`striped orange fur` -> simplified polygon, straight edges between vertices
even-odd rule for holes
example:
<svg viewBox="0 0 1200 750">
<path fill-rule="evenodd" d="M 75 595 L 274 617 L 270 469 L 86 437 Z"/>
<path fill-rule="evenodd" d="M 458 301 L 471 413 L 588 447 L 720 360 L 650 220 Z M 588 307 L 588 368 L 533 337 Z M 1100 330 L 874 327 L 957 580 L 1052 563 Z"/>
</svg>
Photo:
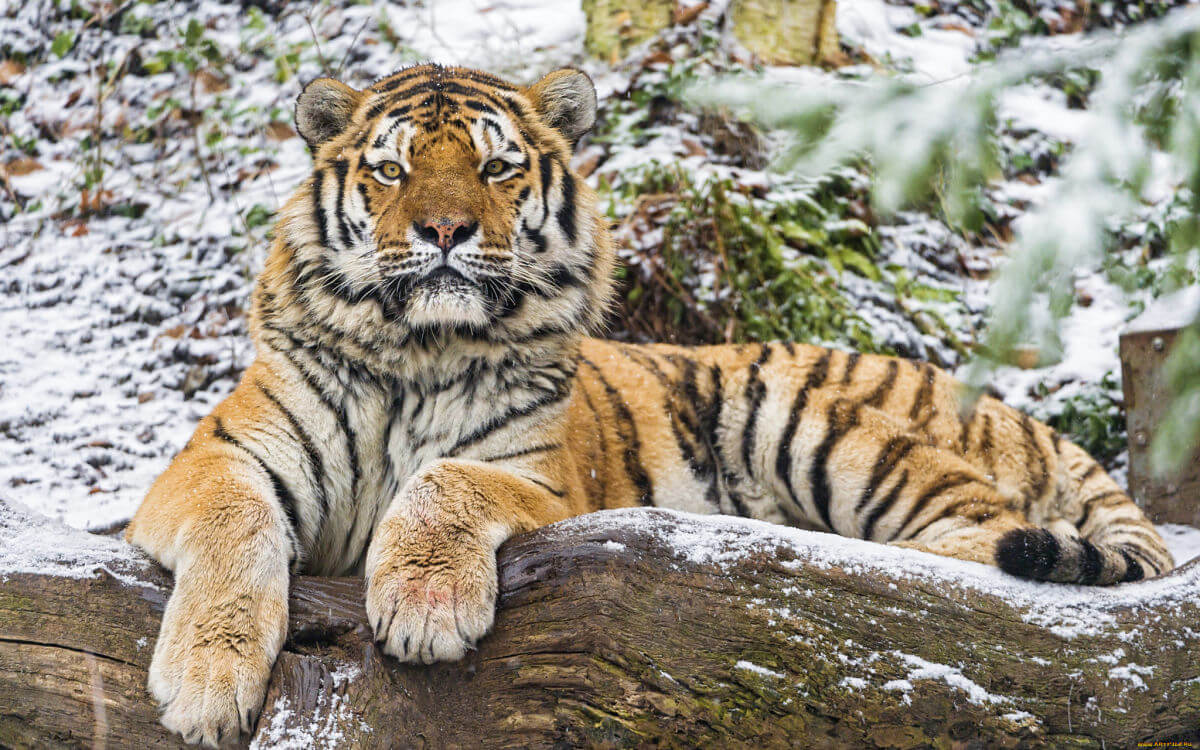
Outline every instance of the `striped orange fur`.
<svg viewBox="0 0 1200 750">
<path fill-rule="evenodd" d="M 234 392 L 215 409 L 151 489 L 128 529 L 128 538 L 176 572 L 176 587 L 167 607 L 150 672 L 150 690 L 163 707 L 163 722 L 188 740 L 215 744 L 251 727 L 286 629 L 288 576 L 293 572 L 366 577 L 368 614 L 385 651 L 405 661 L 457 660 L 491 627 L 496 598 L 495 550 L 511 535 L 597 508 L 654 505 L 802 525 L 999 566 L 1019 576 L 1104 585 L 1163 573 L 1173 561 L 1151 523 L 1092 458 L 1046 426 L 986 396 L 964 411 L 962 389 L 949 375 L 928 364 L 787 343 L 691 348 L 594 340 L 611 301 L 615 251 L 591 190 L 568 168 L 573 144 L 594 123 L 596 95 L 589 79 L 575 70 L 556 71 L 530 87 L 517 87 L 481 72 L 428 65 L 408 68 L 361 91 L 325 78 L 306 86 L 297 104 L 297 126 L 314 151 L 314 172 L 281 211 L 271 252 L 253 295 L 251 327 L 258 355 Z"/>
</svg>

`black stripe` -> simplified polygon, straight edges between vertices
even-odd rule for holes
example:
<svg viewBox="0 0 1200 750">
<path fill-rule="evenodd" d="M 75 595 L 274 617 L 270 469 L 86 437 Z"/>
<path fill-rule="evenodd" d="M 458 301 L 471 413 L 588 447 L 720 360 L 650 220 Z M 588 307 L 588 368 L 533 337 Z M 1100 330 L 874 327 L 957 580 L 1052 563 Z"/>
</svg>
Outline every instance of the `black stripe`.
<svg viewBox="0 0 1200 750">
<path fill-rule="evenodd" d="M 566 491 L 564 490 L 556 489 L 545 482 L 533 477 L 523 476 L 521 477 L 543 488 L 555 496 L 560 498 L 566 496 Z"/>
<path fill-rule="evenodd" d="M 849 384 L 857 367 L 861 360 L 861 353 L 857 352 L 851 352 L 848 358 L 846 367 L 841 380 L 841 384 Z"/>
<path fill-rule="evenodd" d="M 903 539 L 913 539 L 920 532 L 933 523 L 947 516 L 947 511 L 956 508 L 954 504 L 949 505 L 944 508 L 942 513 L 929 520 L 911 534 L 903 534 L 904 530 L 923 512 L 931 501 L 949 491 L 962 486 L 974 483 L 982 483 L 977 477 L 967 473 L 958 471 L 945 474 L 936 482 L 919 495 L 912 505 L 907 515 L 888 541 L 893 541 L 901 535 Z"/>
<path fill-rule="evenodd" d="M 1028 414 L 1021 414 L 1021 426 L 1028 440 L 1022 446 L 1030 460 L 1036 460 L 1040 468 L 1035 472 L 1031 490 L 1030 502 L 1040 499 L 1044 493 L 1049 482 L 1048 462 L 1037 441 L 1035 430 L 1032 419 Z"/>
<path fill-rule="evenodd" d="M 514 408 L 510 408 L 500 415 L 492 418 L 459 440 L 445 455 L 451 456 L 458 455 L 462 450 L 482 440 L 495 431 L 505 426 L 514 420 L 530 415 L 540 409 L 562 401 L 570 395 L 573 377 L 552 378 L 555 389 L 543 392 L 543 394 L 527 404 Z"/>
<path fill-rule="evenodd" d="M 797 498 L 791 478 L 792 456 L 791 446 L 798 427 L 801 415 L 807 404 L 810 391 L 824 383 L 828 375 L 828 369 L 833 350 L 826 349 L 809 370 L 805 381 L 794 397 L 783 433 L 780 438 L 775 467 L 776 475 L 783 483 L 793 504 L 804 517 L 805 513 Z"/>
<path fill-rule="evenodd" d="M 345 187 L 349 171 L 349 162 L 344 159 L 337 159 L 332 164 L 338 181 L 337 190 L 337 201 L 335 205 L 335 214 L 338 220 L 343 249 L 349 248 L 352 243 L 349 226 L 345 213 Z"/>
<path fill-rule="evenodd" d="M 909 417 L 910 421 L 916 421 L 921 414 L 929 407 L 929 403 L 932 396 L 935 376 L 935 371 L 932 366 L 926 364 L 922 364 L 923 378 L 909 413 Z"/>
<path fill-rule="evenodd" d="M 879 519 L 891 509 L 908 483 L 909 474 L 907 468 L 901 471 L 900 478 L 888 493 L 871 511 L 863 524 L 862 538 L 867 540 L 874 541 L 874 531 Z"/>
<path fill-rule="evenodd" d="M 536 453 L 554 451 L 562 448 L 561 443 L 549 443 L 547 444 L 541 444 L 479 459 L 480 461 L 487 462 L 501 461 L 530 455 Z"/>
<path fill-rule="evenodd" d="M 535 245 L 534 252 L 539 253 L 545 252 L 547 248 L 547 241 L 543 234 L 538 230 L 527 226 L 524 230 L 525 236 Z"/>
<path fill-rule="evenodd" d="M 282 507 L 289 522 L 288 532 L 293 544 L 295 559 L 299 559 L 299 552 L 298 531 L 300 527 L 295 499 L 287 488 L 278 474 L 268 466 L 266 462 L 226 430 L 220 417 L 214 416 L 213 420 L 215 425 L 213 433 L 215 437 L 240 449 L 253 459 L 263 470 L 268 476 L 272 484 L 277 500 Z"/>
<path fill-rule="evenodd" d="M 892 437 L 880 452 L 867 484 L 854 511 L 856 515 L 862 512 L 886 479 L 898 465 L 916 446 L 918 442 L 915 438 L 905 435 Z"/>
<path fill-rule="evenodd" d="M 318 534 L 328 516 L 329 502 L 324 483 L 325 474 L 322 460 L 312 440 L 292 411 L 287 408 L 277 396 L 256 378 L 254 384 L 275 406 L 284 416 L 292 428 L 295 437 L 299 439 L 307 458 L 313 483 L 317 491 L 320 513 L 314 532 L 314 538 Z"/>
<path fill-rule="evenodd" d="M 272 347 L 285 357 L 327 409 L 333 414 L 345 438 L 347 454 L 351 470 L 351 497 L 356 496 L 360 473 L 356 441 L 356 435 L 350 427 L 348 415 L 344 404 L 336 404 L 311 373 L 297 360 L 292 351 Z M 289 334 L 279 329 L 269 326 L 268 328 L 289 338 L 294 346 L 300 349 L 300 344 Z"/>
<path fill-rule="evenodd" d="M 1081 570 L 1079 582 L 1086 585 L 1092 585 L 1099 581 L 1103 570 L 1103 558 L 1098 548 L 1088 540 L 1081 540 L 1082 551 Z"/>
<path fill-rule="evenodd" d="M 987 474 L 991 476 L 996 476 L 995 465 L 993 424 L 991 415 L 985 415 L 980 433 L 980 440 L 979 451 L 980 457 L 984 459 L 987 469 Z"/>
<path fill-rule="evenodd" d="M 887 373 L 884 378 L 875 389 L 863 402 L 866 405 L 878 408 L 882 405 L 894 386 L 898 372 L 898 361 L 892 358 L 888 363 Z"/>
<path fill-rule="evenodd" d="M 574 179 L 568 170 L 563 169 L 563 173 L 561 203 L 557 213 L 558 222 L 564 232 L 569 243 L 574 245 L 577 239 L 576 216 L 575 212 L 576 188 Z"/>
<path fill-rule="evenodd" d="M 477 112 L 495 115 L 497 111 L 496 109 L 482 102 L 470 98 L 460 101 L 461 106 Z"/>
<path fill-rule="evenodd" d="M 707 481 L 706 500 L 718 513 L 720 509 L 720 469 L 717 453 L 713 444 L 716 431 L 715 423 L 711 421 L 713 410 L 711 402 L 702 395 L 698 380 L 700 365 L 690 357 L 681 357 L 683 370 L 682 387 L 682 403 L 691 407 L 687 409 L 681 409 L 684 425 L 693 431 L 693 441 L 703 447 L 703 461 L 699 467 L 701 477 Z M 674 355 L 667 356 L 679 368 L 679 363 Z"/>
<path fill-rule="evenodd" d="M 1140 580 L 1146 577 L 1142 566 L 1132 555 L 1130 551 L 1125 548 L 1119 548 L 1126 565 L 1126 574 L 1122 577 L 1121 582 L 1131 582 Z"/>
<path fill-rule="evenodd" d="M 1119 490 L 1109 490 L 1093 496 L 1083 502 L 1083 512 L 1078 522 L 1074 525 L 1081 530 L 1088 524 L 1095 509 L 1103 504 L 1103 507 L 1109 507 L 1106 501 L 1113 497 L 1122 498 L 1127 497 L 1125 493 Z"/>
<path fill-rule="evenodd" d="M 755 438 L 757 415 L 766 394 L 766 385 L 760 376 L 761 367 L 769 360 L 772 352 L 770 344 L 760 345 L 761 349 L 759 356 L 749 367 L 749 375 L 745 393 L 749 407 L 749 411 L 743 431 L 741 445 L 741 454 L 744 467 L 749 478 L 754 479 L 754 473 L 751 461 Z"/>
<path fill-rule="evenodd" d="M 724 490 L 730 501 L 736 514 L 743 517 L 750 517 L 749 510 L 740 494 L 735 489 L 738 479 L 729 468 L 729 464 L 719 432 L 723 410 L 725 404 L 723 379 L 723 372 L 719 364 L 711 364 L 710 369 L 710 376 L 713 386 L 713 391 L 705 415 L 705 433 L 709 438 L 717 467 L 724 484 Z"/>
<path fill-rule="evenodd" d="M 697 439 L 697 426 L 687 419 L 686 406 L 680 397 L 677 384 L 668 377 L 651 355 L 637 350 L 630 346 L 621 346 L 620 350 L 625 357 L 651 373 L 658 381 L 664 393 L 663 411 L 668 415 L 672 432 L 684 463 L 693 474 L 699 475 L 703 471 L 702 448 Z"/>
<path fill-rule="evenodd" d="M 623 443 L 623 455 L 626 472 L 632 483 L 640 494 L 639 502 L 643 505 L 652 505 L 654 493 L 652 483 L 640 461 L 641 447 L 637 431 L 637 426 L 622 394 L 614 388 L 597 366 L 585 357 L 580 357 L 581 362 L 591 367 L 604 390 L 617 420 L 617 429 Z"/>
<path fill-rule="evenodd" d="M 831 490 L 828 473 L 828 463 L 832 450 L 843 437 L 858 425 L 858 411 L 856 406 L 847 401 L 839 400 L 831 405 L 827 413 L 827 431 L 822 441 L 815 451 L 810 467 L 809 476 L 812 498 L 820 520 L 829 530 L 835 530 L 832 524 L 830 507 L 831 501 Z"/>
<path fill-rule="evenodd" d="M 543 228 L 549 211 L 549 191 L 553 177 L 551 155 L 543 153 L 539 158 L 539 173 L 542 184 L 542 220 L 539 230 Z"/>
<path fill-rule="evenodd" d="M 323 247 L 328 247 L 328 222 L 326 213 L 323 203 L 322 193 L 324 174 L 323 170 L 318 169 L 314 173 L 314 177 L 312 191 L 315 216 L 318 227 L 318 238 L 319 244 Z"/>
</svg>

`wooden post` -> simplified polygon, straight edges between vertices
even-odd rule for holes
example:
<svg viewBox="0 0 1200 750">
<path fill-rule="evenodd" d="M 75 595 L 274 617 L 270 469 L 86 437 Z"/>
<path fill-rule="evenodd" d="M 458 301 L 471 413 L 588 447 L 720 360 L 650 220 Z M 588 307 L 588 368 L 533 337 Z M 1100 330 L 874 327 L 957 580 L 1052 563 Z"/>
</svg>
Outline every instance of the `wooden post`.
<svg viewBox="0 0 1200 750">
<path fill-rule="evenodd" d="M 1200 450 L 1178 475 L 1164 477 L 1155 475 L 1150 468 L 1149 450 L 1159 425 L 1169 409 L 1174 396 L 1164 379 L 1164 366 L 1179 332 L 1200 317 L 1200 288 L 1190 288 L 1158 299 L 1126 326 L 1120 337 L 1120 353 L 1129 445 L 1129 487 L 1131 495 L 1155 523 L 1180 523 L 1200 527 Z"/>
</svg>

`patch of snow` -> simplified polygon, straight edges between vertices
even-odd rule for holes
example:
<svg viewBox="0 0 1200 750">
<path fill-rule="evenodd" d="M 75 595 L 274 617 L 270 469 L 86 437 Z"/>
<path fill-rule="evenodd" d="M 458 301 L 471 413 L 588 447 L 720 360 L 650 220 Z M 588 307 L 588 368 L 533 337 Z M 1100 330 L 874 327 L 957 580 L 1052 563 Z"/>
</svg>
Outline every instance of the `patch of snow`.
<svg viewBox="0 0 1200 750">
<path fill-rule="evenodd" d="M 920 36 L 914 37 L 903 34 L 900 30 L 917 23 L 920 19 L 912 8 L 885 3 L 881 0 L 842 0 L 837 6 L 836 23 L 839 36 L 845 41 L 864 50 L 875 58 L 909 65 L 915 77 L 926 82 L 946 81 L 965 74 L 971 69 L 970 57 L 977 51 L 976 39 L 964 30 L 923 28 Z"/>
<path fill-rule="evenodd" d="M 1144 332 L 1185 327 L 1200 319 L 1200 286 L 1190 286 L 1159 298 L 1150 303 L 1142 313 L 1130 322 L 1126 328 L 1128 332 Z"/>
<path fill-rule="evenodd" d="M 1002 94 L 998 109 L 998 115 L 1001 120 L 1010 119 L 1015 128 L 1036 130 L 1055 139 L 1066 142 L 1076 142 L 1085 132 L 1096 115 L 1086 110 L 1068 108 L 1065 94 L 1061 91 L 1042 85 L 1023 85 L 1007 90 Z"/>
<path fill-rule="evenodd" d="M 1161 524 L 1156 527 L 1174 558 L 1178 567 L 1200 556 L 1200 529 L 1182 524 Z"/>
<path fill-rule="evenodd" d="M 740 669 L 753 672 L 763 676 L 767 676 L 779 679 L 785 679 L 786 675 L 745 660 L 740 660 L 734 665 L 736 669 Z"/>
<path fill-rule="evenodd" d="M 904 682 L 922 679 L 939 680 L 964 692 L 969 702 L 977 704 L 1000 703 L 1012 702 L 1009 698 L 994 695 L 963 675 L 960 669 L 928 661 L 914 655 L 897 652 L 893 652 L 912 668 Z"/>
<path fill-rule="evenodd" d="M 1153 674 L 1154 667 L 1145 667 L 1133 664 L 1110 668 L 1108 672 L 1109 679 L 1119 679 L 1128 681 L 1133 688 L 1140 690 L 1147 690 L 1148 688 L 1140 675 L 1144 675 L 1148 676 Z"/>
<path fill-rule="evenodd" d="M 85 533 L 36 513 L 13 501 L 0 500 L 0 581 L 9 573 L 41 574 L 83 578 L 94 577 L 102 570 L 127 583 L 145 586 L 150 585 L 127 574 L 147 566 L 147 560 L 132 547 L 119 538 Z"/>
<path fill-rule="evenodd" d="M 345 746 L 347 739 L 342 727 L 356 721 L 360 731 L 369 732 L 370 728 L 356 716 L 339 693 L 320 694 L 315 710 L 308 716 L 302 716 L 299 711 L 293 708 L 288 698 L 280 697 L 274 702 L 270 723 L 261 727 L 250 744 L 251 750 L 309 750 L 315 748 L 337 748 Z"/>
</svg>

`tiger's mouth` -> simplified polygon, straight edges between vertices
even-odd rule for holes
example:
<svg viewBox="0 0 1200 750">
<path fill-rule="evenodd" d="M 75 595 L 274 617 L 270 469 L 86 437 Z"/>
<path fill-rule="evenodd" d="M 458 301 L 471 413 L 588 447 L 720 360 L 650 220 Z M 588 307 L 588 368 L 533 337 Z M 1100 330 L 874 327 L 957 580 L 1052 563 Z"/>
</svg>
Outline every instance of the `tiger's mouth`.
<svg viewBox="0 0 1200 750">
<path fill-rule="evenodd" d="M 475 287 L 474 283 L 459 271 L 448 265 L 441 265 L 418 279 L 415 285 L 433 291 L 450 291 L 461 290 Z"/>
</svg>

